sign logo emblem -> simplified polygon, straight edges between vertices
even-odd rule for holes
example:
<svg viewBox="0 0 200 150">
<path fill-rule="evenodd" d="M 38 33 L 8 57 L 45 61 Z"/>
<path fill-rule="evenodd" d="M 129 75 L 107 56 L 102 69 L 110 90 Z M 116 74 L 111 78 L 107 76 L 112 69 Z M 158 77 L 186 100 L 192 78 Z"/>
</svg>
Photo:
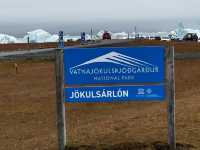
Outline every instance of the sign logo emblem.
<svg viewBox="0 0 200 150">
<path fill-rule="evenodd" d="M 81 64 L 73 67 L 69 69 L 73 69 L 83 66 L 96 63 L 110 63 L 117 64 L 122 66 L 131 67 L 157 67 L 152 64 L 145 61 L 139 60 L 139 59 L 124 55 L 113 51 L 114 52 L 111 52 L 102 56 L 92 59 Z"/>
</svg>

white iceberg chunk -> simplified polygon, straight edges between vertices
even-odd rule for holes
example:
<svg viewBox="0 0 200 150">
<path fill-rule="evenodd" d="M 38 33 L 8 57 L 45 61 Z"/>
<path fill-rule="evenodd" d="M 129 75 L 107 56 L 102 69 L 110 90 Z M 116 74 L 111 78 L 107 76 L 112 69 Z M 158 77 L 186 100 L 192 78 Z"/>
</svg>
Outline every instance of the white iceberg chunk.
<svg viewBox="0 0 200 150">
<path fill-rule="evenodd" d="M 28 37 L 30 42 L 31 43 L 42 43 L 47 41 L 47 39 L 51 38 L 51 34 L 50 33 L 46 31 L 41 29 L 39 29 L 32 31 L 26 33 L 28 34 L 24 36 L 24 41 L 28 41 Z"/>
<path fill-rule="evenodd" d="M 128 33 L 124 32 L 120 32 L 118 33 L 112 33 L 111 35 L 112 39 L 128 39 L 128 35 L 129 37 Z"/>
<path fill-rule="evenodd" d="M 45 42 L 58 42 L 59 38 L 60 37 L 56 34 L 52 35 L 51 37 L 47 38 Z"/>
<path fill-rule="evenodd" d="M 17 38 L 16 37 L 5 34 L 0 34 L 0 43 L 2 44 L 15 43 L 17 42 Z"/>
</svg>

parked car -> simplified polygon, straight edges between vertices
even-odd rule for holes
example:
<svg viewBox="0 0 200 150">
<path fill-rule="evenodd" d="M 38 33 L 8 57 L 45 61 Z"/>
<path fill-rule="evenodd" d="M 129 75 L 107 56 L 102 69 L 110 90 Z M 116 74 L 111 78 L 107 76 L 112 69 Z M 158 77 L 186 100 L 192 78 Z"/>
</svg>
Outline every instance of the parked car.
<svg viewBox="0 0 200 150">
<path fill-rule="evenodd" d="M 184 36 L 183 40 L 186 41 L 198 41 L 198 37 L 196 33 L 188 33 Z"/>
<path fill-rule="evenodd" d="M 102 39 L 105 40 L 111 40 L 111 34 L 109 32 L 105 31 L 103 34 Z"/>
<path fill-rule="evenodd" d="M 161 38 L 160 36 L 156 36 L 155 39 L 155 40 L 159 40 L 160 42 Z"/>
</svg>

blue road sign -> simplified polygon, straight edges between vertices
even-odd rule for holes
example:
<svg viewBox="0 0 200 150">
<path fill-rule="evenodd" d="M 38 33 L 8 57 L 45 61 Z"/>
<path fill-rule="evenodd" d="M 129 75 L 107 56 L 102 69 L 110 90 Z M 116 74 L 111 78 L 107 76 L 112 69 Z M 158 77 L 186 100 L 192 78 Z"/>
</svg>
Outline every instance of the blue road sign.
<svg viewBox="0 0 200 150">
<path fill-rule="evenodd" d="M 164 47 L 119 47 L 117 48 L 73 48 L 64 50 L 64 62 L 65 84 L 68 85 L 73 85 L 96 84 L 109 84 L 115 83 L 119 84 L 126 83 L 151 83 L 153 82 L 160 83 L 164 81 Z"/>
<path fill-rule="evenodd" d="M 162 84 L 158 85 L 146 85 L 126 86 L 106 86 L 90 87 L 70 88 L 65 88 L 65 101 L 68 102 L 76 103 L 89 102 L 106 102 L 125 101 L 140 101 L 144 100 L 148 101 L 152 100 L 159 101 L 163 101 L 164 99 L 164 86 L 165 85 Z"/>
<path fill-rule="evenodd" d="M 84 37 L 86 36 L 85 32 L 82 32 L 81 35 L 81 42 L 85 42 L 86 38 Z"/>
<path fill-rule="evenodd" d="M 63 37 L 64 39 L 64 35 L 63 31 L 61 31 L 59 32 L 59 36 L 58 47 L 60 48 L 64 48 L 64 41 Z"/>
</svg>

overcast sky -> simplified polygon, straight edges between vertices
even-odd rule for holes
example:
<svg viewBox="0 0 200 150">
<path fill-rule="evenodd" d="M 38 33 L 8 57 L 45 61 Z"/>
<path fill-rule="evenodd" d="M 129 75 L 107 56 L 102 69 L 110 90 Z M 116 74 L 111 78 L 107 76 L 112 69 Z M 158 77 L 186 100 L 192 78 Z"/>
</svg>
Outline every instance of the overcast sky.
<svg viewBox="0 0 200 150">
<path fill-rule="evenodd" d="M 90 23 L 100 22 L 102 23 L 108 21 L 109 23 L 113 21 L 127 22 L 130 21 L 151 21 L 175 20 L 179 21 L 189 19 L 194 19 L 198 20 L 200 14 L 200 10 L 198 6 L 200 6 L 200 0 L 0 0 L 0 31 L 6 27 L 8 28 L 13 26 L 28 25 L 32 24 L 36 26 L 40 27 L 40 25 L 45 27 L 55 25 L 58 27 L 61 27 L 65 25 L 72 26 L 78 26 L 78 24 L 82 24 L 86 26 Z M 60 26 L 56 25 L 60 23 Z"/>
</svg>

